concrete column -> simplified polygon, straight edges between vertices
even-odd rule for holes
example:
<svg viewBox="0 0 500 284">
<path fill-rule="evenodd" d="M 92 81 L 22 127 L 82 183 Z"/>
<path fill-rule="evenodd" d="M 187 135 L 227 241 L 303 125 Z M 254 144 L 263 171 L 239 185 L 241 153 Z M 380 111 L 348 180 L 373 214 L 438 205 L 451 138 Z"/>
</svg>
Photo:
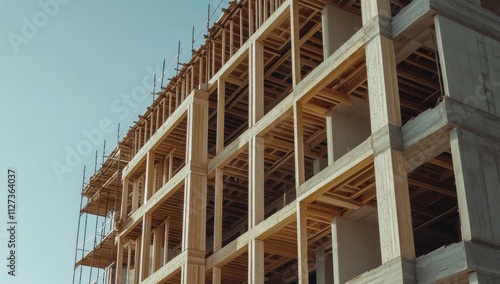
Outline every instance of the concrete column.
<svg viewBox="0 0 500 284">
<path fill-rule="evenodd" d="M 322 20 L 323 48 L 324 58 L 326 59 L 348 40 L 352 35 L 362 27 L 362 22 L 361 17 L 335 6 L 327 4 L 322 11 Z"/>
<path fill-rule="evenodd" d="M 313 174 L 315 175 L 328 166 L 328 160 L 323 158 L 318 158 L 313 161 Z"/>
<path fill-rule="evenodd" d="M 337 284 L 345 283 L 349 280 L 365 272 L 375 268 L 381 265 L 381 255 L 379 243 L 379 235 L 378 226 L 353 221 L 339 217 L 332 218 L 332 245 L 333 265 L 334 283 Z"/>
<path fill-rule="evenodd" d="M 316 251 L 315 259 L 316 265 L 316 283 L 319 284 L 333 284 L 333 269 L 332 254 L 326 254 L 324 250 L 325 249 L 320 249 Z"/>
</svg>

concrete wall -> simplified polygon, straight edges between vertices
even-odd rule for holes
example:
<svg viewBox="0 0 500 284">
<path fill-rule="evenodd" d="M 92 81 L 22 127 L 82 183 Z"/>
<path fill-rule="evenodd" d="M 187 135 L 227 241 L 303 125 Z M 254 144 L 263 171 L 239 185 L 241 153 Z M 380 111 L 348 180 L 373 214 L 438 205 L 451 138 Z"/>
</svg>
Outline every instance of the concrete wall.
<svg viewBox="0 0 500 284">
<path fill-rule="evenodd" d="M 324 59 L 328 57 L 332 54 L 343 44 L 357 31 L 362 27 L 362 20 L 359 16 L 332 5 L 326 5 L 322 11 L 323 44 Z"/>
<path fill-rule="evenodd" d="M 379 241 L 379 234 L 378 227 L 374 225 L 352 221 L 341 217 L 334 217 L 332 221 L 332 249 L 334 273 L 334 283 L 337 284 L 345 283 L 349 280 L 365 272 L 375 268 L 381 265 L 381 257 Z"/>
</svg>

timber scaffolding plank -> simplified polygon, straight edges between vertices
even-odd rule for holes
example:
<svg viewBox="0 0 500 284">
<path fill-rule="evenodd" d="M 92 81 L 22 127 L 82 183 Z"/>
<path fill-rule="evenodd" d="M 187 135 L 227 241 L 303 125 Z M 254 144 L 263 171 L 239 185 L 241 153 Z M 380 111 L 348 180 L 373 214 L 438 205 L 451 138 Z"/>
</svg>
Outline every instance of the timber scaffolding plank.
<svg viewBox="0 0 500 284">
<path fill-rule="evenodd" d="M 129 150 L 121 176 L 114 168 L 103 175 L 101 187 L 120 190 L 117 196 L 97 190 L 96 184 L 86 192 L 91 201 L 85 210 L 94 214 L 104 214 L 98 209 L 108 199 L 118 200 L 115 246 L 116 263 L 130 263 L 118 269 L 116 281 L 123 281 L 121 270 L 131 270 L 132 255 L 137 282 L 144 283 L 308 283 L 310 272 L 321 273 L 316 255 L 330 254 L 339 247 L 332 236 L 333 218 L 340 217 L 379 226 L 383 265 L 356 278 L 356 283 L 426 279 L 424 263 L 445 257 L 435 249 L 461 240 L 459 206 L 458 198 L 463 198 L 455 183 L 455 175 L 463 178 L 461 165 L 451 153 L 459 153 L 463 137 L 454 134 L 455 129 L 463 129 L 494 141 L 499 141 L 499 115 L 481 111 L 449 94 L 442 93 L 449 78 L 438 65 L 436 49 L 435 17 L 442 15 L 482 35 L 499 40 L 500 17 L 469 1 L 411 0 L 337 0 L 245 0 L 231 1 L 221 17 L 209 30 L 206 41 L 168 84 L 162 87 L 158 97 L 131 128 L 120 145 Z M 445 250 L 451 255 L 457 255 L 459 263 L 431 279 L 462 279 L 465 273 L 480 271 L 473 277 L 483 277 L 481 265 L 464 252 L 470 243 Z M 342 31 L 328 31 L 323 20 L 327 6 L 343 16 L 359 21 L 359 27 L 337 22 Z M 325 38 L 336 36 L 336 32 L 346 33 L 346 40 L 328 55 L 322 50 Z M 494 269 L 486 266 L 485 273 L 499 273 Z M 466 268 L 459 267 L 463 261 L 471 261 Z M 337 266 L 335 273 L 343 273 L 342 266 Z M 347 145 L 335 143 L 341 137 Z M 487 256 L 495 260 L 496 250 Z"/>
</svg>

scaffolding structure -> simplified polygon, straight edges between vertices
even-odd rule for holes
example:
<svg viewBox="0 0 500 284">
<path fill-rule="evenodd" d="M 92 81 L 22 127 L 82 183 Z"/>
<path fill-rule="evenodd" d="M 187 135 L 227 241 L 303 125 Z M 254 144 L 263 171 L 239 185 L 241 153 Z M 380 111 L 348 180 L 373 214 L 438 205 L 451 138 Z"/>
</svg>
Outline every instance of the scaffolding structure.
<svg viewBox="0 0 500 284">
<path fill-rule="evenodd" d="M 233 0 L 209 30 L 204 43 L 157 94 L 155 99 L 85 186 L 79 223 L 88 228 L 88 214 L 96 215 L 93 239 L 83 230 L 83 244 L 75 268 L 90 267 L 90 281 L 97 275 L 105 283 L 442 283 L 500 283 L 500 4 L 494 1 L 464 0 Z M 114 221 L 99 235 L 98 221 L 106 225 L 108 220 Z M 84 244 L 87 239 L 94 241 L 90 249 Z"/>
</svg>

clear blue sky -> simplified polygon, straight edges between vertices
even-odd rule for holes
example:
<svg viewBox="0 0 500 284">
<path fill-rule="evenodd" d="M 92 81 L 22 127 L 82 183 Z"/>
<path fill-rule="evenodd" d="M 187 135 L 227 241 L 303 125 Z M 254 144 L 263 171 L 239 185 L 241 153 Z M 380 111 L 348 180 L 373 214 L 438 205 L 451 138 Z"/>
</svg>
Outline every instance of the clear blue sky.
<svg viewBox="0 0 500 284">
<path fill-rule="evenodd" d="M 131 113 L 112 111 L 113 104 L 122 103 L 120 95 L 128 95 L 145 81 L 152 87 L 152 79 L 147 68 L 160 70 L 163 59 L 169 64 L 176 54 L 178 40 L 182 41 L 183 52 L 181 62 L 190 58 L 192 25 L 198 32 L 206 21 L 208 4 L 212 4 L 212 9 L 218 4 L 219 0 L 117 1 L 46 0 L 31 1 L 0 1 L 0 126 L 2 132 L 0 142 L 0 277 L 0 283 L 35 283 L 68 284 L 72 278 L 83 165 L 93 166 L 95 150 L 102 151 L 102 143 L 87 150 L 82 141 L 89 141 L 82 132 L 97 129 L 102 121 L 112 122 L 112 131 L 106 135 L 108 143 L 115 139 L 117 123 L 127 123 Z M 8 166 L 18 170 L 17 185 L 17 277 L 7 276 L 7 170 Z M 70 149 L 76 150 L 80 143 L 82 160 L 66 161 Z M 64 165 L 62 169 L 57 175 L 53 165 Z"/>
</svg>

